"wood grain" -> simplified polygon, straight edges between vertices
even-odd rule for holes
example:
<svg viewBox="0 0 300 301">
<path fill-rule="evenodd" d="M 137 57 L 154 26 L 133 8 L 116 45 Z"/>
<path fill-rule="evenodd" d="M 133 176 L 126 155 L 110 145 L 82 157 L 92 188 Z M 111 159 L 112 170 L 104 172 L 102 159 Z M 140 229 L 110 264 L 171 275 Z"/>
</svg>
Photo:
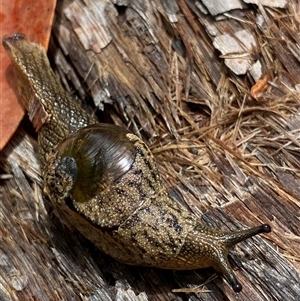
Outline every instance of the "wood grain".
<svg viewBox="0 0 300 301">
<path fill-rule="evenodd" d="M 299 140 L 299 58 L 297 49 L 299 42 L 299 6 L 297 1 L 288 1 L 282 10 L 268 6 L 243 4 L 240 9 L 226 11 L 213 17 L 204 2 L 155 0 L 151 2 L 132 1 L 104 2 L 97 6 L 95 1 L 62 0 L 58 3 L 49 54 L 57 74 L 66 87 L 88 110 L 92 107 L 101 121 L 109 121 L 129 128 L 148 142 L 156 157 L 162 177 L 172 193 L 205 223 L 223 230 L 232 230 L 267 222 L 271 224 L 272 232 L 239 244 L 230 254 L 239 280 L 245 289 L 239 294 L 234 293 L 229 285 L 220 277 L 202 286 L 198 287 L 215 273 L 210 269 L 178 272 L 128 266 L 116 262 L 104 255 L 75 231 L 63 225 L 47 199 L 42 195 L 42 182 L 38 168 L 36 142 L 25 133 L 31 130 L 25 122 L 1 154 L 0 164 L 4 179 L 1 183 L 0 222 L 0 296 L 5 300 L 245 300 L 299 300 L 300 265 L 299 190 L 300 175 Z M 240 53 L 220 53 L 214 46 L 215 39 L 225 34 L 230 35 L 246 53 L 251 66 L 259 62 L 261 76 L 269 75 L 268 86 L 255 99 L 251 97 L 251 89 L 259 79 L 248 70 L 243 74 L 238 74 L 226 64 L 225 59 L 239 59 Z M 256 47 L 247 48 L 236 33 L 246 29 L 256 41 Z M 172 293 L 173 288 L 190 288 L 188 293 Z"/>
</svg>

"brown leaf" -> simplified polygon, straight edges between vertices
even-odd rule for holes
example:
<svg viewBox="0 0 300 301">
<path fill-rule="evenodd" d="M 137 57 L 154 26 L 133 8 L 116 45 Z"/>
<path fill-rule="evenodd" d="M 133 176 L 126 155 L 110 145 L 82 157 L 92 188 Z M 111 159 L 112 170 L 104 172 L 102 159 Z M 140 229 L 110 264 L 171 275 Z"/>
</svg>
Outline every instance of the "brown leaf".
<svg viewBox="0 0 300 301">
<path fill-rule="evenodd" d="M 38 43 L 47 48 L 49 40 L 56 1 L 55 0 L 43 1 L 35 1 L 23 0 L 17 1 L 5 0 L 0 3 L 1 8 L 0 19 L 2 32 L 1 39 L 2 40 L 4 36 L 13 34 L 17 32 L 24 33 L 30 40 Z M 0 51 L 0 58 L 1 62 L 0 75 L 1 94 L 0 111 L 0 150 L 3 148 L 15 131 L 24 115 L 24 111 L 20 104 L 14 91 L 13 82 L 13 76 L 11 68 L 9 68 L 10 60 L 2 45 Z"/>
</svg>

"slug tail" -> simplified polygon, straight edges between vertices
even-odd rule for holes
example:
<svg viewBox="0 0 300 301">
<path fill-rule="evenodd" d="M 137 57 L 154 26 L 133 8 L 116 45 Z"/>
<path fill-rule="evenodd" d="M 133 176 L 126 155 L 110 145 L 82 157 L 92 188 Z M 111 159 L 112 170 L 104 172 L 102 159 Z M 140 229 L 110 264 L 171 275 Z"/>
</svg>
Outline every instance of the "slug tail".
<svg viewBox="0 0 300 301">
<path fill-rule="evenodd" d="M 50 150 L 68 136 L 77 132 L 80 128 L 97 123 L 97 119 L 89 115 L 74 101 L 69 93 L 64 90 L 51 68 L 45 49 L 41 46 L 35 43 L 29 42 L 23 34 L 19 33 L 5 37 L 2 42 L 5 49 L 11 60 L 14 67 L 19 97 L 23 105 L 28 112 L 29 118 L 38 134 L 41 169 L 44 170 L 44 165 Z"/>
</svg>

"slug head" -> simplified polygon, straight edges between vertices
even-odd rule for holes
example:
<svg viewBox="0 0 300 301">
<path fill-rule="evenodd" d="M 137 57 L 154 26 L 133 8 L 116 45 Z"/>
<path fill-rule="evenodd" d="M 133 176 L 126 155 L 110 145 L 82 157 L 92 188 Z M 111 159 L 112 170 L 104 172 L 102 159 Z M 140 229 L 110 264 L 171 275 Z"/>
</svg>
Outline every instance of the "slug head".
<svg viewBox="0 0 300 301">
<path fill-rule="evenodd" d="M 192 269 L 211 266 L 218 272 L 223 275 L 230 284 L 235 292 L 239 292 L 242 290 L 242 286 L 236 278 L 228 260 L 228 254 L 231 248 L 238 243 L 258 234 L 263 233 L 268 233 L 271 231 L 271 227 L 267 224 L 262 224 L 262 225 L 244 230 L 232 232 L 224 232 L 215 230 L 199 224 L 197 224 L 195 228 L 189 234 L 184 245 L 183 246 L 177 260 L 182 258 L 182 263 L 183 269 L 189 268 Z"/>
<path fill-rule="evenodd" d="M 219 257 L 214 266 L 215 269 L 223 274 L 232 287 L 235 292 L 240 292 L 242 289 L 242 285 L 238 281 L 235 276 L 229 263 L 227 258 L 230 248 L 242 241 L 258 234 L 265 233 L 270 233 L 271 229 L 270 225 L 266 224 L 262 224 L 262 225 L 244 230 L 224 234 L 223 239 L 222 237 L 223 243 L 219 250 Z"/>
</svg>

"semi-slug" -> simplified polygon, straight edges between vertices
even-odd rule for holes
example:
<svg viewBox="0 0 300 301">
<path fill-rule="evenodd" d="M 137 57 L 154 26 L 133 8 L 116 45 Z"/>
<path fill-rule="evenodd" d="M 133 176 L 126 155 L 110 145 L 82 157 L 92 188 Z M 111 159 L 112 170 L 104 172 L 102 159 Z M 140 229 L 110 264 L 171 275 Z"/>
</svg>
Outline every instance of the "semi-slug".
<svg viewBox="0 0 300 301">
<path fill-rule="evenodd" d="M 182 270 L 202 268 L 211 266 L 224 275 L 236 293 L 241 291 L 242 287 L 235 277 L 227 258 L 230 247 L 259 233 L 270 232 L 271 228 L 268 224 L 231 233 L 214 230 L 201 224 L 197 217 L 185 209 L 169 196 L 158 173 L 153 155 L 143 141 L 137 136 L 118 126 L 98 123 L 96 119 L 88 115 L 59 84 L 51 68 L 45 52 L 41 46 L 30 42 L 20 33 L 3 39 L 3 44 L 14 65 L 21 98 L 38 133 L 38 139 L 42 174 L 46 193 L 54 205 L 60 208 L 65 218 L 102 251 L 119 261 L 128 264 Z"/>
</svg>

